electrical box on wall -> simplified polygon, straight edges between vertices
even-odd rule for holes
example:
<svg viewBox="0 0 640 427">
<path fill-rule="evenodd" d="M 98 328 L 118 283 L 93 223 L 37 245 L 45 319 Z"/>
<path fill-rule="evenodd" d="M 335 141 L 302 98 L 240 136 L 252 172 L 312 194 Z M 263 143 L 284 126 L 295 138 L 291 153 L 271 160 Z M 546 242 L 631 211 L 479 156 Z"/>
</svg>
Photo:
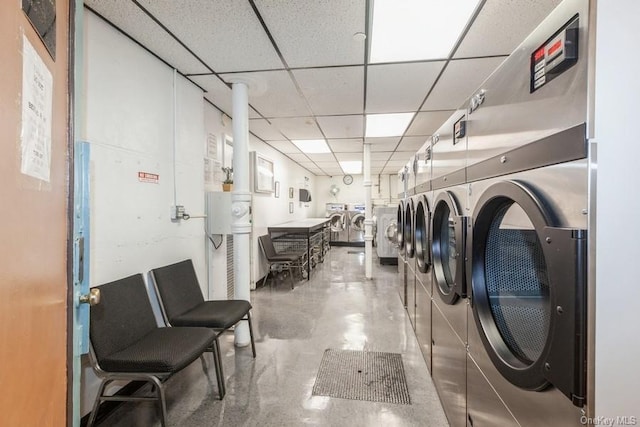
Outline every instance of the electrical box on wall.
<svg viewBox="0 0 640 427">
<path fill-rule="evenodd" d="M 231 227 L 232 220 L 231 207 L 231 192 L 205 192 L 205 206 L 207 218 L 206 221 L 206 231 L 208 235 L 221 234 L 232 234 Z"/>
</svg>

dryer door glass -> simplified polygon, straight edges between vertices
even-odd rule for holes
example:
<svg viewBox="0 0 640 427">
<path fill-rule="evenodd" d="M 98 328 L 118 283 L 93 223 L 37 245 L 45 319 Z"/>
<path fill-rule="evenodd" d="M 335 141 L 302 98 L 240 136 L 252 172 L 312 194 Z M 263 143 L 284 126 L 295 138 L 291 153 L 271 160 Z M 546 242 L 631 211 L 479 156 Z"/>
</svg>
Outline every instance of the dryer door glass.
<svg viewBox="0 0 640 427">
<path fill-rule="evenodd" d="M 428 208 L 426 205 L 426 200 L 421 200 L 416 207 L 415 218 L 415 227 L 414 234 L 415 252 L 417 261 L 417 265 L 420 272 L 425 273 L 427 272 L 430 265 L 429 249 L 428 222 Z"/>
<path fill-rule="evenodd" d="M 396 242 L 399 249 L 400 253 L 404 253 L 404 210 L 402 202 L 398 205 L 397 214 L 397 233 Z"/>
<path fill-rule="evenodd" d="M 450 209 L 446 205 L 442 207 L 440 226 L 438 230 L 434 230 L 434 233 L 438 233 L 440 260 L 442 267 L 445 280 L 440 284 L 440 288 L 447 287 L 442 289 L 443 293 L 448 294 L 452 291 L 456 275 L 457 263 L 457 245 L 455 233 L 454 219 L 452 218 Z"/>
<path fill-rule="evenodd" d="M 501 337 L 514 356 L 527 365 L 534 363 L 541 355 L 547 340 L 551 312 L 550 311 L 549 278 L 542 247 L 533 224 L 523 209 L 516 203 L 504 204 L 496 213 L 491 222 L 488 232 L 485 249 L 485 281 L 490 310 Z"/>
<path fill-rule="evenodd" d="M 333 214 L 330 218 L 331 231 L 334 232 L 339 232 L 344 230 L 343 214 Z"/>
</svg>

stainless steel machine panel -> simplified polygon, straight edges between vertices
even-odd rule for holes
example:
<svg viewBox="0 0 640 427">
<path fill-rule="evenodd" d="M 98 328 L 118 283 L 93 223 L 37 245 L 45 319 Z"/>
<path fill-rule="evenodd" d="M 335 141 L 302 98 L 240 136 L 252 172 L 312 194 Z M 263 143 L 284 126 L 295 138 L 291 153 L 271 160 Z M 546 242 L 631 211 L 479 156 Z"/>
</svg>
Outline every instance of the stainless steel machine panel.
<svg viewBox="0 0 640 427">
<path fill-rule="evenodd" d="M 461 427 L 466 426 L 466 351 L 464 344 L 450 327 L 447 321 L 434 304 L 432 312 L 433 327 L 432 332 L 432 376 L 449 423 L 453 427 Z"/>
<path fill-rule="evenodd" d="M 410 268 L 415 266 L 415 259 L 409 259 L 407 263 L 409 267 L 408 269 L 407 284 L 407 301 L 406 308 L 409 319 L 412 326 L 415 331 L 416 324 L 416 285 L 415 268 Z"/>
<path fill-rule="evenodd" d="M 589 0 L 564 0 L 481 86 L 470 102 L 478 107 L 468 115 L 467 129 L 468 137 L 467 166 L 471 166 L 481 161 L 498 156 L 515 148 L 541 139 L 549 135 L 585 122 L 587 118 L 587 86 L 588 62 L 587 33 Z M 531 93 L 531 77 L 532 55 L 553 37 L 555 33 L 573 19 L 578 14 L 578 58 L 576 63 L 565 70 L 553 80 Z"/>
<path fill-rule="evenodd" d="M 374 210 L 374 214 L 376 218 L 376 248 L 377 254 L 382 264 L 384 259 L 391 258 L 397 258 L 398 253 L 397 248 L 397 225 L 396 212 L 397 208 L 393 207 L 376 207 Z"/>
<path fill-rule="evenodd" d="M 465 169 L 466 165 L 466 158 L 467 140 L 466 136 L 458 137 L 454 136 L 454 127 L 458 124 L 466 119 L 466 105 L 465 108 L 457 110 L 438 130 L 432 139 L 431 182 L 432 188 L 436 189 L 464 183 L 466 179 Z"/>
<path fill-rule="evenodd" d="M 423 285 L 418 281 L 416 285 L 415 331 L 418 342 L 424 358 L 430 371 L 432 370 L 431 347 L 431 338 L 432 306 L 431 297 Z"/>
<path fill-rule="evenodd" d="M 529 391 L 516 387 L 505 379 L 495 367 L 485 350 L 475 325 L 471 322 L 469 330 L 469 353 L 482 373 L 511 412 L 520 425 L 525 426 L 579 426 L 582 414 L 580 409 L 555 388 L 550 388 L 540 392 Z M 469 317 L 474 315 L 469 310 Z"/>
<path fill-rule="evenodd" d="M 468 355 L 467 360 L 467 425 L 474 427 L 491 427 L 498 426 L 502 427 L 519 426 L 518 423 L 489 383 L 472 358 Z"/>
<path fill-rule="evenodd" d="M 431 170 L 431 159 L 432 155 L 431 150 L 431 138 L 429 138 L 417 152 L 415 156 L 417 169 L 415 181 L 416 184 L 415 189 L 415 194 L 423 193 L 430 190 Z"/>
</svg>

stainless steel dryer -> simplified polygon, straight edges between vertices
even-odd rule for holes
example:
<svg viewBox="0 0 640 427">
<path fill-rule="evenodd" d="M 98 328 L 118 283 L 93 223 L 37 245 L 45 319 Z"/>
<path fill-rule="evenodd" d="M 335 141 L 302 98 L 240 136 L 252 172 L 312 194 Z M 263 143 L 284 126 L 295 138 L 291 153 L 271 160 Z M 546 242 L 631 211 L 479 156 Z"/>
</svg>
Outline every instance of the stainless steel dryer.
<svg viewBox="0 0 640 427">
<path fill-rule="evenodd" d="M 403 190 L 398 196 L 400 199 L 397 210 L 397 236 L 396 240 L 398 247 L 398 271 L 399 277 L 397 282 L 399 295 L 402 303 L 406 308 L 407 290 L 407 272 L 405 250 L 405 224 L 405 214 L 406 178 L 406 170 L 404 169 L 399 172 L 399 188 L 403 188 Z"/>
<path fill-rule="evenodd" d="M 587 294 L 588 165 L 586 141 L 589 1 L 565 0 L 543 22 L 482 86 L 469 106 L 467 175 L 472 212 L 472 231 L 469 235 L 466 256 L 470 294 L 467 372 L 467 420 L 472 425 L 581 425 L 582 409 L 589 404 L 586 377 L 588 351 L 586 342 Z"/>
<path fill-rule="evenodd" d="M 431 234 L 431 248 L 433 272 L 432 337 L 432 375 L 450 425 L 455 426 L 466 426 L 466 361 L 467 327 L 465 256 L 467 225 L 468 189 L 465 184 L 466 146 L 465 133 L 456 131 L 466 118 L 466 109 L 456 111 L 439 129 L 433 140 L 432 147 L 431 173 L 432 199 Z"/>
<path fill-rule="evenodd" d="M 416 196 L 406 198 L 405 210 L 404 229 L 405 257 L 407 269 L 406 302 L 406 307 L 411 325 L 415 328 L 415 264 L 414 227 L 415 204 Z"/>
<path fill-rule="evenodd" d="M 345 204 L 337 203 L 326 203 L 326 213 L 325 217 L 330 219 L 331 234 L 330 237 L 330 243 L 334 244 L 337 243 L 344 243 L 348 241 L 348 226 L 347 207 Z"/>
<path fill-rule="evenodd" d="M 376 241 L 377 239 L 376 251 L 380 264 L 396 264 L 398 259 L 397 236 L 397 229 L 396 208 L 392 207 L 376 207 L 374 211 L 377 225 L 376 230 Z"/>
<path fill-rule="evenodd" d="M 414 217 L 414 242 L 416 263 L 415 268 L 415 333 L 428 368 L 431 370 L 431 304 L 432 291 L 431 226 L 432 207 L 433 203 L 431 191 L 431 138 L 416 154 L 417 163 L 416 186 L 416 197 Z"/>
<path fill-rule="evenodd" d="M 365 228 L 364 224 L 365 218 L 365 204 L 352 204 L 348 206 L 348 239 L 351 246 L 364 246 L 364 234 Z"/>
</svg>

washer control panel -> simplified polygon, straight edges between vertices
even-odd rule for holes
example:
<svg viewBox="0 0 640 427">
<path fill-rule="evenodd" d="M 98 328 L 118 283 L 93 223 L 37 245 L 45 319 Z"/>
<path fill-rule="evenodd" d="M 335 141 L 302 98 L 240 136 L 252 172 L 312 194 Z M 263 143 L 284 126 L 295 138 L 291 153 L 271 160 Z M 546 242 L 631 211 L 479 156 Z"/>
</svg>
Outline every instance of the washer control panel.
<svg viewBox="0 0 640 427">
<path fill-rule="evenodd" d="M 549 82 L 576 63 L 578 59 L 578 47 L 579 19 L 577 15 L 572 19 L 541 46 L 531 54 L 530 81 L 530 93 L 534 92 Z"/>
</svg>

